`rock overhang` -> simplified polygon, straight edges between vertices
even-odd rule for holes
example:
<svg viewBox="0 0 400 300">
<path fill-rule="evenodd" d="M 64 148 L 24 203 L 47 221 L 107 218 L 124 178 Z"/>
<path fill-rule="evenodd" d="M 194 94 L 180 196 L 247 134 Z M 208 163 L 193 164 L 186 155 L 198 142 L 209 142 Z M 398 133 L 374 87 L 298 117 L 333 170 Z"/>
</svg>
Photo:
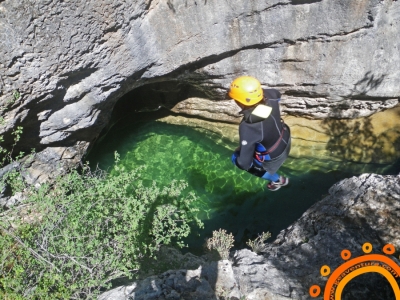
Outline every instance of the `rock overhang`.
<svg viewBox="0 0 400 300">
<path fill-rule="evenodd" d="M 161 1 L 114 2 L 110 1 L 66 1 L 58 4 L 50 1 L 40 1 L 36 6 L 20 0 L 0 3 L 2 17 L 0 31 L 2 35 L 0 68 L 3 72 L 0 99 L 5 107 L 3 111 L 5 122 L 1 132 L 10 144 L 11 131 L 17 126 L 25 127 L 20 146 L 24 150 L 36 148 L 40 151 L 50 147 L 73 147 L 79 143 L 92 143 L 109 123 L 114 106 L 121 97 L 133 90 L 168 82 L 188 87 L 201 92 L 197 96 L 215 101 L 225 100 L 229 83 L 236 75 L 249 74 L 259 78 L 264 87 L 278 88 L 283 94 L 282 107 L 283 113 L 316 119 L 365 117 L 381 110 L 396 106 L 399 102 L 400 92 L 397 80 L 400 62 L 398 34 L 400 8 L 398 2 L 373 0 L 354 3 L 346 1 L 275 1 L 269 2 Z M 20 99 L 9 105 L 13 90 L 21 94 Z M 229 105 L 220 110 L 228 111 Z"/>
</svg>

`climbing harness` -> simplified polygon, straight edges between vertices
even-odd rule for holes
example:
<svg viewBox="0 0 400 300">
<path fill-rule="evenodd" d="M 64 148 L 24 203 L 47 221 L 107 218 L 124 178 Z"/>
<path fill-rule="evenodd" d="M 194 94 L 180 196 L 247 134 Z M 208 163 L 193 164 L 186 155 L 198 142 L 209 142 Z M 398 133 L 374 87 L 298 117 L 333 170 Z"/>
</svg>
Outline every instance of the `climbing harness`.
<svg viewBox="0 0 400 300">
<path fill-rule="evenodd" d="M 286 124 L 283 123 L 282 126 L 282 130 L 280 135 L 278 139 L 273 146 L 268 149 L 269 150 L 261 151 L 257 151 L 257 149 L 254 153 L 254 158 L 259 162 L 264 162 L 267 155 L 269 159 L 269 154 L 273 152 L 279 145 L 282 140 L 284 132 L 286 130 Z"/>
</svg>

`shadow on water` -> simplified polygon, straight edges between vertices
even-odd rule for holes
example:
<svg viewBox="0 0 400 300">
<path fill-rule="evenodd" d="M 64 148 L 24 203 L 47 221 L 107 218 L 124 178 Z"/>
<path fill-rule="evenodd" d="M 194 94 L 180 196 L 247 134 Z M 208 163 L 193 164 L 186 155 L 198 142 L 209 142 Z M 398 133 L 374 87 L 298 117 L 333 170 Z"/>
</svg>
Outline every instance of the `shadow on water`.
<svg viewBox="0 0 400 300">
<path fill-rule="evenodd" d="M 380 128 L 375 128 L 371 117 L 362 118 L 351 121 L 348 119 L 340 119 L 344 110 L 348 109 L 348 104 L 345 103 L 331 109 L 330 118 L 323 120 L 322 125 L 325 131 L 330 137 L 326 147 L 333 155 L 345 161 L 360 162 L 386 162 L 395 160 L 400 150 L 400 127 L 390 128 L 386 125 L 385 131 L 378 134 Z M 351 101 L 351 99 L 364 100 L 372 100 L 376 99 L 380 101 L 385 100 L 384 98 L 374 98 L 366 95 L 367 93 L 378 88 L 384 80 L 386 75 L 377 76 L 368 71 L 361 80 L 355 83 L 351 94 L 347 102 Z M 355 118 L 359 117 L 359 112 L 354 109 L 350 117 Z M 400 111 L 396 114 L 400 117 Z"/>
<path fill-rule="evenodd" d="M 209 203 L 209 208 L 212 212 L 212 217 L 204 220 L 205 230 L 196 230 L 188 241 L 192 253 L 198 254 L 205 239 L 212 235 L 212 231 L 222 227 L 235 236 L 235 249 L 247 248 L 246 243 L 249 239 L 255 239 L 260 233 L 269 231 L 272 235 L 270 241 L 273 240 L 280 231 L 286 228 L 296 220 L 312 205 L 317 201 L 322 199 L 326 195 L 329 188 L 336 182 L 353 174 L 336 171 L 325 173 L 321 171 L 314 170 L 306 174 L 296 175 L 289 168 L 281 167 L 281 173 L 289 176 L 291 181 L 288 187 L 280 189 L 278 193 L 273 193 L 266 190 L 264 186 L 265 182 L 257 179 L 258 186 L 252 191 L 241 192 L 226 188 L 217 192 L 216 198 L 221 198 L 214 203 Z M 256 178 L 248 178 L 252 181 Z"/>
<path fill-rule="evenodd" d="M 364 161 L 368 160 L 377 161 L 385 155 L 384 150 L 385 144 L 390 142 L 389 136 L 385 133 L 379 137 L 374 134 L 374 129 L 371 120 L 366 118 L 361 121 L 357 121 L 352 124 L 350 124 L 348 120 L 330 119 L 323 121 L 323 126 L 330 138 L 327 144 L 326 148 L 336 156 L 338 156 L 344 160 L 357 162 L 358 161 Z"/>
</svg>

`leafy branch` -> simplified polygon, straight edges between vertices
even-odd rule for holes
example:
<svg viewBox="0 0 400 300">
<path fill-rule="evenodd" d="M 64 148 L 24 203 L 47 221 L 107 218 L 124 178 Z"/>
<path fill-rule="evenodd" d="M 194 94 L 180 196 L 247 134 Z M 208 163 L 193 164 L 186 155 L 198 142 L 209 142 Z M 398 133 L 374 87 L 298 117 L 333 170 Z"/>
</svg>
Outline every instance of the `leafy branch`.
<svg viewBox="0 0 400 300">
<path fill-rule="evenodd" d="M 29 196 L 24 202 L 24 213 L 32 216 L 29 224 L 21 217 L 22 211 L 18 206 L 12 208 L 0 217 L 0 294 L 0 298 L 47 299 L 91 299 L 96 297 L 101 289 L 109 288 L 113 280 L 122 277 L 130 278 L 135 275 L 145 257 L 154 256 L 161 245 L 174 244 L 184 246 L 181 240 L 189 234 L 191 223 L 203 226 L 196 216 L 197 211 L 192 205 L 197 197 L 192 193 L 186 193 L 187 183 L 182 181 L 173 181 L 167 186 L 160 188 L 155 183 L 148 187 L 144 186 L 141 180 L 140 170 L 129 172 L 117 172 L 112 176 L 96 170 L 92 172 L 87 164 L 82 166 L 82 171 L 73 170 L 69 173 L 56 179 L 55 183 L 51 185 L 44 184 L 39 188 L 32 187 L 26 192 Z M 11 219 L 14 226 L 8 225 Z"/>
</svg>

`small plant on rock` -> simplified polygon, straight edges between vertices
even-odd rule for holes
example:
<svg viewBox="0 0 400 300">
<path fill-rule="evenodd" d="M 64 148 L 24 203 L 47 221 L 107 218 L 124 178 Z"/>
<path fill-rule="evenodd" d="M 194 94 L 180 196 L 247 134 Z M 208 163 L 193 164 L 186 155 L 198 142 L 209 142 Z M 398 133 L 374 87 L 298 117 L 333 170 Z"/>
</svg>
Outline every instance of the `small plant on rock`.
<svg viewBox="0 0 400 300">
<path fill-rule="evenodd" d="M 269 232 L 264 233 L 264 231 L 261 235 L 257 235 L 259 236 L 254 240 L 253 241 L 249 239 L 249 240 L 246 244 L 250 247 L 251 247 L 253 252 L 257 253 L 266 252 L 266 246 L 265 241 L 269 238 L 271 237 L 271 233 Z"/>
<path fill-rule="evenodd" d="M 229 250 L 233 247 L 234 239 L 233 235 L 231 233 L 227 235 L 227 231 L 223 229 L 219 229 L 218 231 L 213 231 L 213 237 L 208 239 L 207 240 L 207 248 L 210 250 L 215 250 L 219 253 L 220 257 L 224 260 L 228 259 L 229 255 Z"/>
</svg>

